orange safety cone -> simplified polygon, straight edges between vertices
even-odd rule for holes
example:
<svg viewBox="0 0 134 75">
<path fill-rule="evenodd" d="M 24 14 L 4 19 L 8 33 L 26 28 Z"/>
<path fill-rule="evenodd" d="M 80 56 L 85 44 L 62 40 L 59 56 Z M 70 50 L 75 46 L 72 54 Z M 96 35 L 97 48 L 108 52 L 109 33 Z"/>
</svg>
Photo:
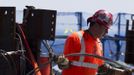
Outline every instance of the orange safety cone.
<svg viewBox="0 0 134 75">
<path fill-rule="evenodd" d="M 48 62 L 49 60 L 48 54 L 44 53 L 41 53 L 40 56 L 39 60 L 39 64 L 43 64 Z M 50 64 L 45 65 L 44 67 L 40 68 L 41 74 L 44 75 L 50 75 Z"/>
</svg>

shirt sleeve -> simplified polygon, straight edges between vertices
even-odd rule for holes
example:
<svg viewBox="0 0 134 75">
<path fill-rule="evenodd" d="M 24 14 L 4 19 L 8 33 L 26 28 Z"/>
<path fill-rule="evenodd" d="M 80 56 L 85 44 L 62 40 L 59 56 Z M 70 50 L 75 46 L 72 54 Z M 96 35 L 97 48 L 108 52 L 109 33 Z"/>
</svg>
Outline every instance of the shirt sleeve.
<svg viewBox="0 0 134 75">
<path fill-rule="evenodd" d="M 63 51 L 64 55 L 75 53 L 78 53 L 80 49 L 79 38 L 76 36 L 79 36 L 75 33 L 71 34 L 73 35 L 68 36 L 65 42 L 64 49 L 64 53 Z M 78 60 L 78 57 L 76 57 L 70 56 L 72 57 L 66 57 L 70 60 Z"/>
<path fill-rule="evenodd" d="M 71 51 L 73 48 L 72 49 L 73 43 L 73 38 L 69 36 L 66 40 L 65 43 L 64 48 L 64 52 L 62 52 L 66 55 L 71 53 Z"/>
</svg>

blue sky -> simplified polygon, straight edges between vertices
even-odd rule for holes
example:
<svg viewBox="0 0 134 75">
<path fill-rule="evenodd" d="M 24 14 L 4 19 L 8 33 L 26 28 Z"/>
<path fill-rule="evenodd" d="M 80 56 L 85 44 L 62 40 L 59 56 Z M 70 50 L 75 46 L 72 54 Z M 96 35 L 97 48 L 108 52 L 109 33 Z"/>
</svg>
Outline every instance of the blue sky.
<svg viewBox="0 0 134 75">
<path fill-rule="evenodd" d="M 68 12 L 73 11 L 77 11 L 88 12 L 92 13 L 99 9 L 104 9 L 109 11 L 113 13 L 123 12 L 130 13 L 134 13 L 134 0 L 0 0 L 0 6 L 16 6 L 16 9 L 19 10 L 23 10 L 23 7 L 24 9 L 26 5 L 32 5 L 36 7 L 36 8 L 49 9 L 53 9 L 59 11 L 66 11 Z"/>
</svg>

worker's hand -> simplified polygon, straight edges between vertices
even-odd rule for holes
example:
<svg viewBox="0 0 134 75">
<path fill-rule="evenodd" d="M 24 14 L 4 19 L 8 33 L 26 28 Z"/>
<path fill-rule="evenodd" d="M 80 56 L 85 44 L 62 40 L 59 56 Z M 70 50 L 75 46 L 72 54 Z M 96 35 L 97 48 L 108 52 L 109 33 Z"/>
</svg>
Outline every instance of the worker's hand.
<svg viewBox="0 0 134 75">
<path fill-rule="evenodd" d="M 70 64 L 68 59 L 64 57 L 66 56 L 63 55 L 59 55 L 61 56 L 58 56 L 56 63 L 57 63 L 59 68 L 61 69 L 65 69 L 69 68 L 69 66 Z"/>
</svg>

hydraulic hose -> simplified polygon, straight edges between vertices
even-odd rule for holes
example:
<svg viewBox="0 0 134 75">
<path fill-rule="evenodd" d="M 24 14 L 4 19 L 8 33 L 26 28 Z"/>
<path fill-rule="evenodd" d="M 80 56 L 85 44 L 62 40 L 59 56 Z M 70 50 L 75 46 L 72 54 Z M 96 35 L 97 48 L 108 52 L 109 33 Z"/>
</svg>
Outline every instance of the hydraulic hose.
<svg viewBox="0 0 134 75">
<path fill-rule="evenodd" d="M 84 53 L 85 54 L 77 53 L 71 53 L 73 54 L 69 54 L 65 55 L 65 57 L 69 57 L 74 56 L 72 57 L 77 56 L 86 56 L 93 57 L 107 61 L 109 61 L 120 66 L 125 70 L 127 71 L 131 71 L 128 67 L 121 64 L 117 62 L 107 58 L 103 57 L 97 55 Z M 58 56 L 56 55 L 54 55 L 53 60 L 49 60 L 49 61 L 43 64 L 42 64 L 38 67 L 30 71 L 27 75 L 29 75 L 33 73 L 34 71 L 37 72 L 38 72 L 40 68 L 44 67 L 48 64 L 51 63 L 51 62 L 56 60 Z"/>
<path fill-rule="evenodd" d="M 69 54 L 65 55 L 65 57 L 76 56 L 88 56 L 97 58 L 107 61 L 109 61 L 120 66 L 125 70 L 126 70 L 130 69 L 128 67 L 121 64 L 116 61 L 114 61 L 110 59 L 103 57 L 97 55 L 84 53 L 85 54 L 79 53 L 71 53 L 73 54 Z"/>
<path fill-rule="evenodd" d="M 37 62 L 35 60 L 33 55 L 31 51 L 31 49 L 29 45 L 25 35 L 20 25 L 18 25 L 20 31 L 24 40 L 25 46 L 26 44 L 26 47 L 28 50 L 29 55 L 31 59 L 31 62 L 34 68 L 37 68 L 38 66 Z M 35 73 L 37 74 L 35 75 L 41 75 L 41 72 L 39 71 Z"/>
</svg>

